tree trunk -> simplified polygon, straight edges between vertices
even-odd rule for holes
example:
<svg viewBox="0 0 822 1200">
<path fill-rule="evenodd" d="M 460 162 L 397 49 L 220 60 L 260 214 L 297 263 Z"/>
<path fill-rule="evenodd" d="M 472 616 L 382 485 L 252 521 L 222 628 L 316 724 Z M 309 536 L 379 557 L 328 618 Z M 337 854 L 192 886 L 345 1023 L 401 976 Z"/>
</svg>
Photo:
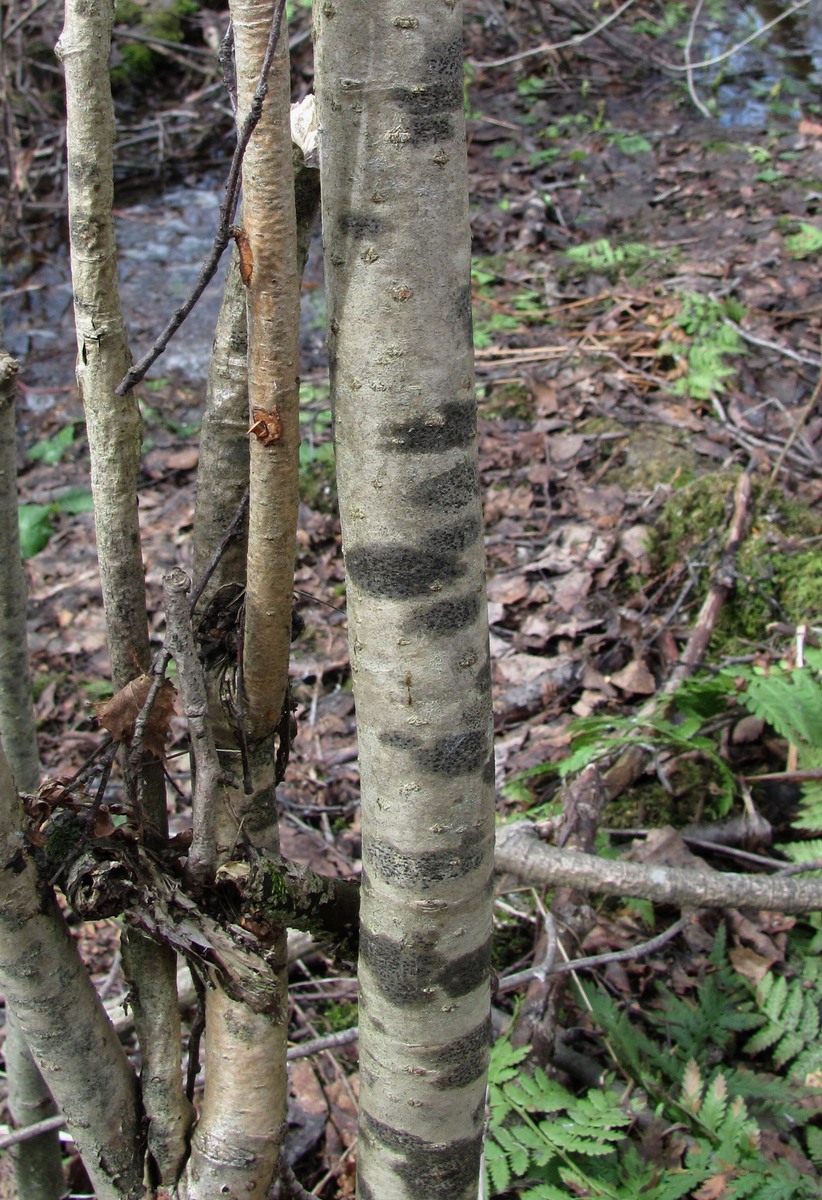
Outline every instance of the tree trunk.
<svg viewBox="0 0 822 1200">
<path fill-rule="evenodd" d="M 246 436 L 250 443 L 247 559 L 245 568 L 234 562 L 237 586 L 245 584 L 241 670 L 234 689 L 234 739 L 244 742 L 244 787 L 226 788 L 216 801 L 216 858 L 225 860 L 240 838 L 275 854 L 278 848 L 274 738 L 286 702 L 298 495 L 299 410 L 298 405 L 299 288 L 293 163 L 289 119 L 290 81 L 287 33 L 281 13 L 279 38 L 262 113 L 243 160 L 243 232 L 240 259 L 245 287 L 248 357 L 241 384 L 248 389 Z M 287 1079 L 286 933 L 283 926 L 274 936 L 270 949 L 280 981 L 280 1001 L 270 1012 L 256 1013 L 218 988 L 206 996 L 205 1091 L 202 1113 L 194 1134 L 188 1172 L 189 1200 L 216 1200 L 226 1194 L 268 1193 L 275 1173 L 285 1122 Z M 257 86 L 277 6 L 268 0 L 237 0 L 231 5 L 237 72 L 237 118 L 242 124 Z M 227 293 L 220 322 L 226 342 L 218 348 L 225 358 L 243 333 L 235 281 Z M 240 389 L 229 386 L 213 395 L 215 400 L 224 394 L 225 404 L 212 432 L 218 435 L 236 425 Z M 201 513 L 196 561 L 206 563 L 216 528 Z M 210 377 L 215 389 L 220 385 L 216 363 Z M 229 677 L 236 672 L 236 662 L 225 664 Z M 228 564 L 218 578 L 227 582 Z"/>
<path fill-rule="evenodd" d="M 64 65 L 66 86 L 69 223 L 76 334 L 78 343 L 77 380 L 84 407 L 90 452 L 97 544 L 113 682 L 116 691 L 148 667 L 149 649 L 144 576 L 137 505 L 137 488 L 141 448 L 141 418 L 134 392 L 118 398 L 114 392 L 130 361 L 120 304 L 113 220 L 113 164 L 114 118 L 109 79 L 109 64 L 113 10 L 111 0 L 67 0 L 63 30 L 56 49 Z M 172 952 L 136 934 L 124 948 L 124 965 L 133 985 L 135 1017 L 143 1060 L 142 1092 L 148 1123 L 149 1147 L 164 1182 L 174 1182 L 182 1166 L 191 1111 L 182 1089 L 180 1062 L 181 1035 L 176 992 L 176 963 Z M 156 764 L 142 771 L 138 780 L 125 779 L 141 817 L 161 840 L 168 834 L 163 775 Z"/>
<path fill-rule="evenodd" d="M 323 221 L 338 481 L 346 568 L 351 658 L 360 750 L 363 848 L 360 961 L 361 1108 L 357 1175 L 360 1200 L 472 1200 L 477 1195 L 489 1040 L 489 962 L 494 814 L 491 696 L 473 377 L 461 5 L 438 0 L 414 6 L 337 0 L 315 6 Z"/>
<path fill-rule="evenodd" d="M 26 635 L 26 582 L 19 541 L 16 457 L 15 400 L 17 363 L 6 353 L 2 316 L 0 312 L 0 562 L 6 564 L 0 616 L 0 733 L 17 789 L 31 793 L 37 790 L 40 774 Z M 8 1008 L 4 1051 L 9 1092 L 9 1107 L 16 1127 L 26 1126 L 56 1114 L 56 1106 L 28 1048 L 25 1038 L 12 1012 Z M 58 1131 L 53 1131 L 19 1144 L 12 1153 L 19 1200 L 58 1200 L 65 1191 Z"/>
<path fill-rule="evenodd" d="M 58 910 L 51 888 L 40 880 L 33 860 L 22 853 L 24 816 L 4 752 L 0 745 L 0 986 L 19 1023 L 36 1061 L 65 1117 L 100 1200 L 141 1200 L 143 1163 L 135 1077 Z"/>
</svg>

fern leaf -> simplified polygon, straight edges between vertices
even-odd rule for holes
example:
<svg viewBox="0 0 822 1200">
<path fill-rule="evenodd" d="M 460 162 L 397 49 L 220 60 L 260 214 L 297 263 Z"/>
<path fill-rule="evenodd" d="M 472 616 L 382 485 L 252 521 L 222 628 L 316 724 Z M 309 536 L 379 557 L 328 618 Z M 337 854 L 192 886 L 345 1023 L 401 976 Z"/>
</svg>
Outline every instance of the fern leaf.
<svg viewBox="0 0 822 1200">
<path fill-rule="evenodd" d="M 822 1129 L 816 1126 L 809 1126 L 805 1132 L 807 1153 L 809 1157 L 815 1166 L 822 1168 Z"/>
<path fill-rule="evenodd" d="M 548 1183 L 542 1183 L 534 1187 L 529 1189 L 522 1193 L 522 1200 L 568 1200 L 568 1191 L 564 1188 L 560 1188 Z"/>
<path fill-rule="evenodd" d="M 489 1066 L 489 1083 L 502 1084 L 519 1075 L 518 1066 L 527 1055 L 529 1048 L 525 1046 L 514 1048 L 506 1038 L 501 1038 L 494 1045 Z"/>
<path fill-rule="evenodd" d="M 485 1160 L 486 1168 L 491 1187 L 491 1195 L 498 1194 L 507 1190 L 512 1177 L 507 1158 L 501 1147 L 493 1139 L 488 1139 L 485 1148 Z"/>
<path fill-rule="evenodd" d="M 691 1059 L 686 1066 L 682 1086 L 682 1102 L 687 1109 L 694 1113 L 698 1113 L 701 1106 L 702 1090 L 702 1078 L 698 1065 L 695 1060 Z"/>
<path fill-rule="evenodd" d="M 805 1046 L 805 1039 L 797 1032 L 788 1032 L 783 1035 L 772 1051 L 773 1062 L 780 1068 L 789 1063 L 799 1055 Z"/>
<path fill-rule="evenodd" d="M 757 1032 L 745 1043 L 744 1050 L 747 1055 L 755 1056 L 769 1049 L 778 1042 L 782 1034 L 782 1030 L 772 1024 L 768 1024 Z"/>
<path fill-rule="evenodd" d="M 525 1174 L 529 1165 L 529 1156 L 528 1151 L 521 1143 L 518 1136 L 523 1126 L 514 1126 L 510 1128 L 503 1127 L 494 1130 L 494 1138 L 505 1152 L 510 1168 L 514 1175 L 521 1176 Z"/>
<path fill-rule="evenodd" d="M 779 674 L 773 671 L 766 675 L 747 673 L 747 690 L 738 697 L 754 715 L 762 717 L 790 742 L 816 747 L 822 746 L 822 687 L 811 671 L 795 670 L 789 673 Z"/>
<path fill-rule="evenodd" d="M 728 1102 L 728 1093 L 726 1080 L 722 1074 L 718 1074 L 706 1088 L 699 1115 L 702 1122 L 711 1132 L 719 1133 L 720 1129 L 725 1118 Z"/>
</svg>

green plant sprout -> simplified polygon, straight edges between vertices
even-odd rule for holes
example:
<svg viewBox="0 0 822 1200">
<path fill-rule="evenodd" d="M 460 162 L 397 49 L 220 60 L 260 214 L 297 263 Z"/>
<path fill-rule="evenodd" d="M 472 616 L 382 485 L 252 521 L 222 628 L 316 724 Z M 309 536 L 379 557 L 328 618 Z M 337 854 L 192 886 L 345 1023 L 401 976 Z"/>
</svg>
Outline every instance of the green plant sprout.
<svg viewBox="0 0 822 1200">
<path fill-rule="evenodd" d="M 85 421 L 69 421 L 52 437 L 40 441 L 28 449 L 27 456 L 31 461 L 39 461 L 51 466 L 56 465 L 66 457 L 70 449 L 78 438 L 80 431 L 85 429 Z"/>
<path fill-rule="evenodd" d="M 91 493 L 85 489 L 75 488 L 68 491 L 59 499 L 47 505 L 37 504 L 23 504 L 18 507 L 18 523 L 22 557 L 27 560 L 41 551 L 48 543 L 54 532 L 54 518 L 60 514 L 71 515 L 93 511 L 93 502 Z"/>
<path fill-rule="evenodd" d="M 672 387 L 674 393 L 688 396 L 693 399 L 706 400 L 724 390 L 726 380 L 735 375 L 735 369 L 726 362 L 727 356 L 744 354 L 744 346 L 738 332 L 729 321 L 739 323 L 747 310 L 731 297 L 720 302 L 712 297 L 694 293 L 686 293 L 681 298 L 681 307 L 674 324 L 688 336 L 689 344 L 685 348 L 680 340 L 664 340 L 657 349 L 660 356 L 671 356 L 685 363 L 687 371 Z"/>
<path fill-rule="evenodd" d="M 795 258 L 802 259 L 818 253 L 822 250 L 822 228 L 803 221 L 795 234 L 790 235 L 785 238 L 786 246 L 790 255 Z"/>
<path fill-rule="evenodd" d="M 630 274 L 654 260 L 663 257 L 663 252 L 640 242 L 615 246 L 605 237 L 594 241 L 573 247 L 566 251 L 566 256 L 570 261 L 588 271 L 605 272 L 614 279 L 622 269 Z"/>
</svg>

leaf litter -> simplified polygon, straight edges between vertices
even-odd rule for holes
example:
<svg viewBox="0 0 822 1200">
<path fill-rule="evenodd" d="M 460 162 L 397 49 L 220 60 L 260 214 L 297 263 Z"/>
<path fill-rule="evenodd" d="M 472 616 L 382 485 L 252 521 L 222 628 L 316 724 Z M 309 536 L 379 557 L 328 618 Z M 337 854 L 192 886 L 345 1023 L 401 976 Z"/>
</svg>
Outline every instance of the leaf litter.
<svg viewBox="0 0 822 1200">
<path fill-rule="evenodd" d="M 822 133 L 813 121 L 787 122 L 767 134 L 768 160 L 780 164 L 779 179 L 761 171 L 762 131 L 708 127 L 650 71 L 626 88 L 616 68 L 580 50 L 576 60 L 591 86 L 584 97 L 575 74 L 545 72 L 545 94 L 523 93 L 524 67 L 476 72 L 470 90 L 469 130 L 481 471 L 484 486 L 499 805 L 505 817 L 549 803 L 557 783 L 550 773 L 521 784 L 521 774 L 567 757 L 572 720 L 603 712 L 632 713 L 659 690 L 674 668 L 695 617 L 710 564 L 692 547 L 662 566 L 653 534 L 668 501 L 694 479 L 749 470 L 784 498 L 808 514 L 802 547 L 822 537 L 819 406 L 799 419 L 819 378 L 822 295 L 817 251 L 804 226 L 817 227 L 822 188 Z M 299 730 L 280 797 L 286 852 L 320 870 L 357 874 L 360 845 L 354 710 L 350 687 L 337 514 L 307 501 L 301 508 L 295 600 L 307 627 L 293 647 L 291 673 Z M 43 758 L 54 775 L 74 772 L 98 744 L 108 659 L 90 516 L 55 510 L 49 543 L 29 560 L 29 630 Z M 162 636 L 161 579 L 175 563 L 189 568 L 200 395 L 176 375 L 151 385 L 140 505 L 153 636 Z M 316 1169 L 338 1172 L 338 1195 L 349 1195 L 355 1054 L 341 1047 L 293 1073 L 289 1112 L 295 1161 L 313 1153 Z M 684 951 L 606 967 L 609 985 L 636 1004 L 663 972 L 678 995 L 693 996 L 707 968 L 716 926 L 708 914 L 688 927 Z M 790 919 L 728 912 L 729 961 L 754 983 L 785 960 Z M 48 506 L 68 487 L 88 487 L 81 423 L 76 436 L 61 439 L 59 481 L 47 455 L 21 458 L 21 500 Z M 24 446 L 44 443 L 81 418 L 75 393 L 66 385 L 45 408 L 33 403 L 42 376 L 24 358 L 21 374 Z M 318 954 L 291 967 L 314 990 L 298 1001 L 295 1042 L 329 1030 L 329 1005 L 356 994 L 352 983 L 333 991 L 331 965 Z M 629 906 L 601 906 L 582 937 L 580 955 L 623 949 L 641 938 L 642 920 Z M 158 753 L 170 729 L 167 768 L 184 795 L 170 794 L 172 831 L 185 824 L 185 730 L 179 717 L 164 717 L 157 738 Z M 678 834 L 648 827 L 640 847 L 646 861 L 686 863 L 695 857 Z M 112 923 L 98 922 L 82 938 L 98 982 L 108 974 L 117 951 Z M 744 746 L 744 767 L 780 766 L 781 748 L 760 723 Z M 749 653 L 777 656 L 793 623 L 774 610 L 777 629 L 764 628 Z M 315 328 L 306 331 L 303 379 L 321 389 L 326 376 Z M 469 52 L 482 61 L 491 51 L 479 24 L 469 27 Z M 644 776 L 635 787 L 631 825 L 644 827 Z M 685 792 L 677 811 L 698 815 L 704 801 Z M 306 288 L 318 288 L 316 256 Z M 329 437 L 311 421 L 313 442 Z"/>
</svg>

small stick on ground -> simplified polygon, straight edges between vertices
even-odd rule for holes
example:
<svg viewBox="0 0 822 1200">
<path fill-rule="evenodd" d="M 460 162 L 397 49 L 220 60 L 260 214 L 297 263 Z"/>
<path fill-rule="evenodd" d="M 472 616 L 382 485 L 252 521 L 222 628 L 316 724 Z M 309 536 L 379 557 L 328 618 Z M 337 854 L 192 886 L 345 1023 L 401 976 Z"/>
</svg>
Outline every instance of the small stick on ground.
<svg viewBox="0 0 822 1200">
<path fill-rule="evenodd" d="M 735 578 L 735 560 L 744 537 L 751 496 L 751 480 L 746 472 L 740 476 L 734 495 L 734 506 L 723 553 L 713 576 L 709 590 L 680 661 L 662 690 L 661 695 L 663 702 L 672 696 L 679 686 L 700 667 L 721 611 L 733 591 Z M 633 784 L 642 773 L 648 761 L 648 752 L 637 744 L 627 748 L 603 774 L 602 778 L 607 800 L 612 800 Z M 639 719 L 652 713 L 660 706 L 656 697 L 639 713 Z"/>
</svg>

